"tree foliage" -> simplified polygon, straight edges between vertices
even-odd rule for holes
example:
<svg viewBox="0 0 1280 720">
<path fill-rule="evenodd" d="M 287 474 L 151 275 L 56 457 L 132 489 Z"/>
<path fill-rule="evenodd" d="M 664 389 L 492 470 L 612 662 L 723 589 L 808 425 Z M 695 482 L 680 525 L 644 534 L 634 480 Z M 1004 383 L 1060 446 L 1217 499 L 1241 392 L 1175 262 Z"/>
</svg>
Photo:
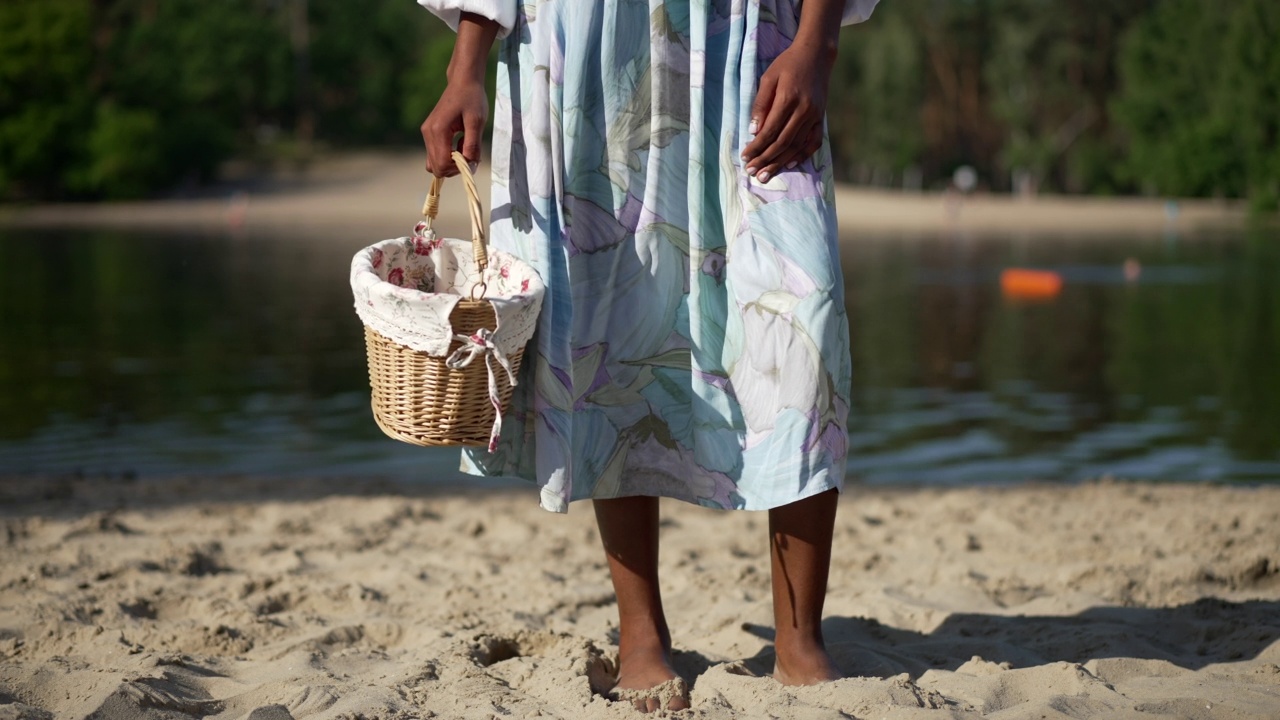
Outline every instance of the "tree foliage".
<svg viewBox="0 0 1280 720">
<path fill-rule="evenodd" d="M 79 136 L 93 112 L 94 99 L 85 81 L 92 66 L 91 36 L 92 14 L 89 4 L 80 0 L 34 0 L 19 2 L 0 3 L 0 191 L 17 187 L 38 196 L 56 193 L 84 151 Z"/>
<path fill-rule="evenodd" d="M 960 164 L 974 167 L 986 188 L 1007 191 L 1021 177 L 1024 189 L 1085 193 L 1143 193 L 1254 198 L 1258 203 L 1275 205 L 1280 173 L 1280 4 L 1270 0 L 1235 0 L 1220 4 L 1175 0 L 885 0 L 868 23 L 845 31 L 832 93 L 829 124 L 842 178 L 885 185 L 907 185 L 912 170 L 925 186 L 941 187 Z"/>
<path fill-rule="evenodd" d="M 1136 176 L 1160 192 L 1184 195 L 1239 195 L 1244 191 L 1244 159 L 1235 146 L 1235 120 L 1230 113 L 1231 95 L 1222 81 L 1221 60 L 1209 61 L 1224 48 L 1223 38 L 1230 26 L 1230 17 L 1220 7 L 1187 0 L 1167 0 L 1133 28 L 1120 60 L 1125 84 L 1113 105 L 1129 136 L 1129 167 Z"/>
<path fill-rule="evenodd" d="M 333 3 L 296 0 L 10 0 L 0 5 L 0 198 L 133 197 L 212 177 L 220 164 L 233 155 L 279 154 L 296 144 L 314 141 L 338 145 L 368 145 L 409 138 L 430 105 L 406 83 L 418 57 L 440 57 L 439 47 L 451 47 L 451 34 L 412 2 Z M 407 96 L 417 104 L 412 113 L 403 106 Z"/>
<path fill-rule="evenodd" d="M 1274 205 L 1280 196 L 1280 10 L 1276 0 L 1235 0 L 1219 4 L 1182 0 L 885 0 L 868 23 L 844 31 L 830 95 L 829 127 L 838 178 L 883 186 L 943 188 L 958 165 L 973 166 L 986 189 L 1090 193 L 1151 193 L 1252 198 L 1261 205 Z M 344 146 L 416 142 L 416 128 L 442 90 L 453 34 L 411 0 L 369 0 L 357 3 L 308 0 L 8 0 L 0 5 L 0 198 L 133 197 L 209 178 L 228 157 L 304 157 L 312 144 Z"/>
<path fill-rule="evenodd" d="M 1275 205 L 1280 177 L 1280 43 L 1280 6 L 1270 0 L 1240 0 L 1216 5 L 1184 0 L 1166 0 L 1134 26 L 1122 55 L 1124 85 L 1114 104 L 1129 139 L 1128 171 L 1137 179 L 1161 193 L 1181 195 L 1251 196 L 1262 205 Z"/>
</svg>

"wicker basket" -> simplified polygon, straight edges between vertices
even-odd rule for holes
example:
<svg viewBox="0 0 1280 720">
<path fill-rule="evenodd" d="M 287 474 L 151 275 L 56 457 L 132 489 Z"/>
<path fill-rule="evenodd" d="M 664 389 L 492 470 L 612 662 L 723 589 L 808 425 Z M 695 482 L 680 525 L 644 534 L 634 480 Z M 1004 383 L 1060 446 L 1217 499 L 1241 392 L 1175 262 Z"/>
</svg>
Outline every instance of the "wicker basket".
<svg viewBox="0 0 1280 720">
<path fill-rule="evenodd" d="M 487 369 L 478 362 L 459 369 L 448 368 L 442 358 L 395 343 L 367 326 L 365 332 L 374 419 L 378 426 L 391 438 L 422 446 L 483 446 L 488 444 L 496 412 L 487 397 Z M 463 300 L 449 318 L 455 329 L 470 334 L 480 327 L 493 328 L 495 315 L 487 302 Z M 497 374 L 502 410 L 509 406 L 512 387 L 504 374 Z M 513 372 L 518 372 L 523 356 L 523 349 L 509 357 Z M 452 351 L 462 344 L 455 341 Z"/>
<path fill-rule="evenodd" d="M 496 355 L 510 372 L 494 371 L 493 356 L 472 363 L 468 357 L 460 368 L 455 360 L 469 350 L 476 356 L 494 352 L 481 347 L 465 348 L 464 336 L 478 343 L 482 330 L 491 333 L 500 327 L 485 272 L 490 260 L 478 193 L 465 159 L 456 151 L 452 156 L 459 169 L 466 191 L 472 228 L 470 251 L 479 280 L 465 297 L 459 298 L 448 316 L 449 347 L 445 354 L 435 354 L 397 342 L 364 323 L 373 413 L 377 425 L 391 438 L 421 446 L 487 446 L 493 451 L 500 428 L 501 412 L 509 406 L 513 381 L 521 365 L 526 337 L 516 351 Z M 442 178 L 434 178 L 423 211 L 425 222 L 418 225 L 435 235 L 432 226 L 437 215 Z M 542 286 L 538 281 L 536 306 L 540 306 Z M 460 243 L 464 241 L 447 239 L 435 242 Z"/>
</svg>

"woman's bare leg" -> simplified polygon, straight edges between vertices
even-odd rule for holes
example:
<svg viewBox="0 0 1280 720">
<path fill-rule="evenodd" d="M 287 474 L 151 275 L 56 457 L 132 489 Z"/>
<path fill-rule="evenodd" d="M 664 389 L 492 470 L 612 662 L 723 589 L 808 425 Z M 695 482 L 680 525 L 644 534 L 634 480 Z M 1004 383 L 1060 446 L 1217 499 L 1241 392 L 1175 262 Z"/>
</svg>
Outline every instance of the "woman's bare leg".
<svg viewBox="0 0 1280 720">
<path fill-rule="evenodd" d="M 838 493 L 832 490 L 769 511 L 769 528 L 771 544 L 772 588 L 776 628 L 774 677 L 785 685 L 804 685 L 837 679 L 843 676 L 826 650 L 821 629 L 822 611 L 827 585 Z"/>
<path fill-rule="evenodd" d="M 671 641 L 662 606 L 658 580 L 658 499 L 654 497 L 627 497 L 617 499 L 593 501 L 598 526 L 607 558 L 616 595 L 620 622 L 618 690 L 648 690 L 678 677 L 670 663 Z M 635 700 L 638 710 L 653 711 L 661 708 L 657 694 Z M 674 697 L 666 704 L 669 710 L 689 707 L 686 697 Z"/>
</svg>

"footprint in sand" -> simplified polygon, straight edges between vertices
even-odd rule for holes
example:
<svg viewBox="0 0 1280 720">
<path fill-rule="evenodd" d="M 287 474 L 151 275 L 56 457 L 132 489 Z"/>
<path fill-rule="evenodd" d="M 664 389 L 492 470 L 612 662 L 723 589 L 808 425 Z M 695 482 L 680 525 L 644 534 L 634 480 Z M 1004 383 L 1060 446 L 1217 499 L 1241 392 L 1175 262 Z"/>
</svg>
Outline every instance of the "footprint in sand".
<svg viewBox="0 0 1280 720">
<path fill-rule="evenodd" d="M 310 715 L 321 713 L 335 704 L 339 700 L 339 696 L 330 686 L 303 686 L 285 705 L 293 717 L 300 720 Z"/>
</svg>

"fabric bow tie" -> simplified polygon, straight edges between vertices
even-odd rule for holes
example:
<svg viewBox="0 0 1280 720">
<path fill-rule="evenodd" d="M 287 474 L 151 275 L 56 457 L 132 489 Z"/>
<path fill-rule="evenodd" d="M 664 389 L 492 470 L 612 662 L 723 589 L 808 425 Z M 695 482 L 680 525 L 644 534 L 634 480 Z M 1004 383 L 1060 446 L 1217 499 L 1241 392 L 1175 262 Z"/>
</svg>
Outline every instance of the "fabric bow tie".
<svg viewBox="0 0 1280 720">
<path fill-rule="evenodd" d="M 452 352 L 446 359 L 445 364 L 452 369 L 462 368 L 470 364 L 476 357 L 483 355 L 486 363 L 489 399 L 495 411 L 495 418 L 489 439 L 488 452 L 494 452 L 500 435 L 502 423 L 502 411 L 493 364 L 494 358 L 505 371 L 511 386 L 515 386 L 517 382 L 507 357 L 492 341 L 492 332 L 486 328 L 480 328 L 473 335 L 455 334 L 453 338 L 462 341 L 462 345 Z"/>
</svg>

